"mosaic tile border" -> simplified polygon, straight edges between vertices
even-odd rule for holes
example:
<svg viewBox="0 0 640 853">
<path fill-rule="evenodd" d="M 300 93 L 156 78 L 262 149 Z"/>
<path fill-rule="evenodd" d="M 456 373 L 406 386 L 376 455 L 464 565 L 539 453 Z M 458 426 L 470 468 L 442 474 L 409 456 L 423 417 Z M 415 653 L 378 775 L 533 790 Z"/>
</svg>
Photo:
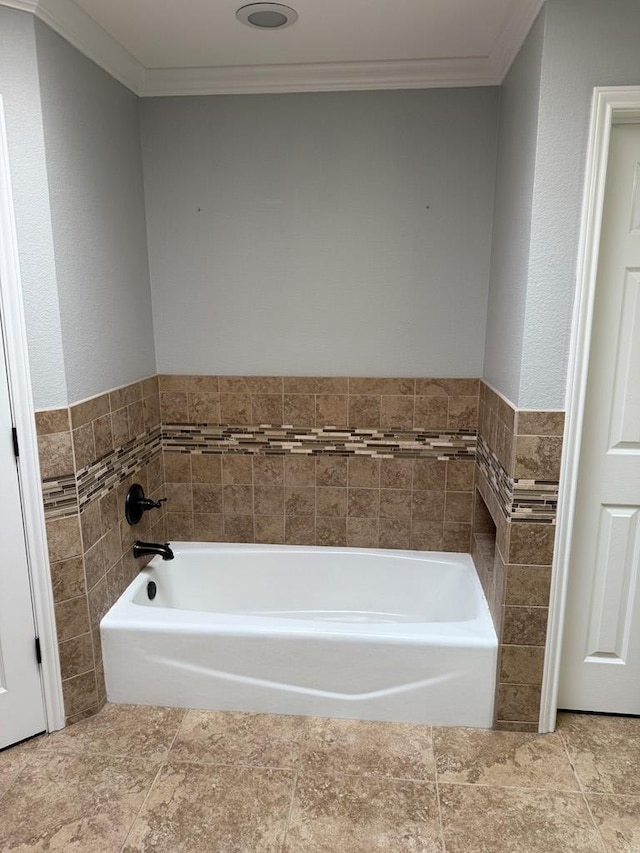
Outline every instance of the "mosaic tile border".
<svg viewBox="0 0 640 853">
<path fill-rule="evenodd" d="M 131 474 L 146 466 L 162 449 L 160 428 L 156 427 L 150 432 L 139 436 L 116 449 L 99 460 L 78 470 L 75 474 L 43 481 L 42 485 L 45 519 L 49 520 L 68 517 L 84 510 L 94 501 L 100 499 L 112 491 Z"/>
<path fill-rule="evenodd" d="M 297 454 L 316 455 L 364 455 L 376 458 L 434 458 L 443 460 L 475 458 L 477 437 L 476 430 L 394 431 L 352 428 L 342 429 L 329 427 L 298 429 L 288 426 L 277 427 L 271 426 L 241 427 L 199 424 L 165 424 L 162 430 L 162 448 L 169 452 L 191 452 L 217 454 L 230 453 L 277 455 Z"/>
<path fill-rule="evenodd" d="M 542 523 L 555 523 L 556 519 L 559 489 L 559 481 L 544 481 L 520 479 L 515 480 L 508 475 L 495 454 L 491 450 L 483 437 L 478 436 L 476 460 L 498 502 L 506 518 L 513 522 Z"/>
</svg>

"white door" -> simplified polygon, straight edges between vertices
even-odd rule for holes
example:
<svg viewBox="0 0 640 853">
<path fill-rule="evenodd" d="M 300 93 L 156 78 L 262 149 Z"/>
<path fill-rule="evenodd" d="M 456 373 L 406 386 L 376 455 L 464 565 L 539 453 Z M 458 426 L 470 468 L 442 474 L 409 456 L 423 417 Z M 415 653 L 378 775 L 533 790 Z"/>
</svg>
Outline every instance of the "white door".
<svg viewBox="0 0 640 853">
<path fill-rule="evenodd" d="M 8 383 L 0 323 L 0 529 L 2 533 L 2 552 L 0 560 L 0 749 L 46 729 L 41 678 L 36 654 L 34 621 L 22 515 L 17 465 L 14 451 Z"/>
<path fill-rule="evenodd" d="M 574 528 L 572 538 L 567 608 L 560 677 L 559 708 L 640 715 L 640 489 L 640 124 L 614 125 L 610 143 L 597 280 Z"/>
</svg>

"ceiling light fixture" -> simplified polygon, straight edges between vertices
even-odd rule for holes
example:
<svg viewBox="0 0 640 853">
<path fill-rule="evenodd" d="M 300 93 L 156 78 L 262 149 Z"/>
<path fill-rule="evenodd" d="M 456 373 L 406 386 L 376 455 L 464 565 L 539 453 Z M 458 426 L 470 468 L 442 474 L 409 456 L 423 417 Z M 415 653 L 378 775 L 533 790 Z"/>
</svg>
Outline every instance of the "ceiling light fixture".
<svg viewBox="0 0 640 853">
<path fill-rule="evenodd" d="M 280 30 L 292 25 L 298 20 L 298 14 L 293 8 L 277 3 L 252 3 L 239 8 L 236 13 L 236 17 L 243 23 L 254 28 L 273 30 Z"/>
</svg>

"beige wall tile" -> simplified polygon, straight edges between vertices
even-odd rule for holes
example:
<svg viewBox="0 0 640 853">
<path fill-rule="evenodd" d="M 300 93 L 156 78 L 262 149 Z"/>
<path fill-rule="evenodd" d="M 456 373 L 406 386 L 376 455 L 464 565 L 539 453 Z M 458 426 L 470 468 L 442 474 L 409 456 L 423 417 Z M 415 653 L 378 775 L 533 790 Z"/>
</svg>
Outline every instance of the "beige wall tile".
<svg viewBox="0 0 640 853">
<path fill-rule="evenodd" d="M 339 547 L 346 546 L 347 542 L 346 533 L 346 518 L 334 518 L 318 517 L 316 520 L 316 544 L 323 546 Z"/>
<path fill-rule="evenodd" d="M 411 526 L 411 548 L 418 550 L 442 550 L 443 542 L 443 522 L 437 522 L 424 520 L 412 519 Z"/>
<path fill-rule="evenodd" d="M 560 411 L 535 411 L 519 410 L 517 414 L 516 430 L 518 435 L 555 436 L 562 436 L 564 431 L 565 413 Z"/>
<path fill-rule="evenodd" d="M 448 429 L 476 429 L 478 422 L 478 398 L 466 396 L 449 396 L 448 415 Z"/>
<path fill-rule="evenodd" d="M 379 547 L 383 548 L 398 549 L 409 549 L 411 544 L 411 525 L 409 519 L 403 518 L 380 518 L 379 525 Z"/>
<path fill-rule="evenodd" d="M 35 415 L 36 431 L 38 436 L 40 436 L 54 433 L 67 432 L 71 429 L 70 422 L 69 411 L 66 407 L 61 409 L 55 409 L 36 411 Z"/>
<path fill-rule="evenodd" d="M 539 717 L 540 700 L 541 690 L 539 686 L 531 685 L 499 684 L 496 714 L 497 720 L 514 721 L 537 722 Z"/>
<path fill-rule="evenodd" d="M 113 441 L 115 447 L 119 447 L 127 443 L 130 437 L 129 430 L 129 420 L 126 406 L 111 413 L 111 421 Z"/>
<path fill-rule="evenodd" d="M 93 427 L 91 422 L 73 430 L 72 437 L 76 470 L 91 464 L 96 460 L 96 452 Z"/>
<path fill-rule="evenodd" d="M 80 597 L 56 603 L 55 608 L 55 613 L 57 632 L 59 642 L 87 633 L 90 629 L 87 597 L 83 595 Z"/>
<path fill-rule="evenodd" d="M 414 396 L 416 379 L 410 378 L 372 378 L 350 377 L 348 381 L 350 395 L 393 395 Z"/>
<path fill-rule="evenodd" d="M 283 398 L 282 394 L 254 394 L 251 398 L 251 423 L 256 424 L 282 425 L 283 421 Z"/>
<path fill-rule="evenodd" d="M 254 484 L 275 486 L 284 484 L 284 457 L 280 456 L 264 456 L 256 455 L 252 457 L 253 473 Z"/>
<path fill-rule="evenodd" d="M 192 541 L 194 538 L 193 532 L 194 530 L 193 513 L 189 512 L 181 513 L 166 513 L 166 530 L 168 539 L 178 541 Z"/>
<path fill-rule="evenodd" d="M 226 485 L 250 485 L 253 481 L 253 473 L 252 458 L 250 455 L 232 454 L 227 454 L 222 457 L 222 482 Z"/>
<path fill-rule="evenodd" d="M 348 477 L 348 462 L 347 457 L 316 456 L 316 482 L 317 486 L 324 486 L 343 487 L 347 485 Z"/>
<path fill-rule="evenodd" d="M 57 562 L 81 555 L 82 551 L 79 520 L 77 515 L 65 518 L 46 521 L 46 527 L 49 557 L 51 562 Z"/>
<path fill-rule="evenodd" d="M 380 459 L 380 487 L 384 489 L 410 489 L 412 486 L 413 468 L 413 460 L 409 459 Z"/>
<path fill-rule="evenodd" d="M 462 492 L 446 491 L 444 520 L 447 522 L 458 522 L 471 525 L 473 510 L 472 492 Z"/>
<path fill-rule="evenodd" d="M 544 646 L 546 639 L 548 608 L 544 607 L 512 606 L 507 604 L 504 608 L 501 642 L 508 645 L 521 645 Z"/>
<path fill-rule="evenodd" d="M 348 488 L 347 511 L 348 517 L 361 518 L 377 518 L 379 513 L 379 505 L 380 489 Z"/>
<path fill-rule="evenodd" d="M 310 517 L 290 516 L 285 519 L 285 544 L 311 545 L 315 545 L 315 517 Z"/>
<path fill-rule="evenodd" d="M 253 515 L 253 487 L 248 485 L 225 485 L 223 488 L 223 500 L 224 514 L 247 516 Z"/>
<path fill-rule="evenodd" d="M 324 394 L 315 397 L 316 412 L 316 416 L 315 422 L 317 426 L 327 426 L 342 427 L 347 425 L 348 421 L 347 409 L 348 399 L 346 395 Z"/>
<path fill-rule="evenodd" d="M 407 429 L 412 429 L 414 420 L 414 397 L 390 396 L 381 396 L 380 426 L 384 428 Z"/>
<path fill-rule="evenodd" d="M 284 468 L 285 484 L 288 486 L 314 486 L 316 481 L 315 478 L 315 459 L 312 455 L 284 456 Z"/>
<path fill-rule="evenodd" d="M 348 393 L 348 382 L 347 378 L 334 377 L 284 377 L 283 382 L 284 393 L 297 394 L 331 395 Z"/>
<path fill-rule="evenodd" d="M 446 429 L 448 424 L 448 396 L 416 396 L 415 401 L 414 427 L 420 429 L 429 430 L 442 429 Z"/>
<path fill-rule="evenodd" d="M 223 518 L 222 514 L 194 512 L 193 518 L 194 540 L 205 542 L 215 542 L 223 540 Z"/>
<path fill-rule="evenodd" d="M 160 402 L 161 418 L 164 423 L 184 423 L 188 422 L 188 400 L 186 392 L 168 391 L 161 391 L 160 396 Z"/>
<path fill-rule="evenodd" d="M 451 460 L 446 463 L 446 487 L 447 491 L 473 491 L 474 486 L 475 466 L 475 459 L 467 460 Z"/>
<path fill-rule="evenodd" d="M 84 553 L 84 563 L 86 583 L 87 590 L 91 590 L 100 579 L 104 576 L 106 569 L 103 552 L 103 540 L 100 540 Z"/>
<path fill-rule="evenodd" d="M 316 491 L 316 511 L 318 516 L 329 517 L 333 518 L 346 516 L 347 502 L 347 489 L 343 487 L 325 487 L 319 486 Z"/>
<path fill-rule="evenodd" d="M 194 513 L 217 514 L 223 513 L 222 485 L 214 484 L 207 483 L 201 484 L 193 483 L 192 488 L 193 509 Z"/>
<path fill-rule="evenodd" d="M 458 523 L 445 521 L 443 528 L 443 550 L 447 551 L 467 553 L 471 550 L 471 538 L 472 528 L 471 524 Z"/>
<path fill-rule="evenodd" d="M 414 489 L 412 497 L 412 518 L 417 520 L 434 521 L 444 521 L 445 492 L 441 491 L 417 491 Z"/>
<path fill-rule="evenodd" d="M 143 393 L 143 387 L 141 382 L 136 382 L 110 392 L 109 394 L 110 404 L 110 408 L 112 412 L 127 406 L 142 399 Z"/>
<path fill-rule="evenodd" d="M 192 485 L 189 483 L 165 483 L 165 493 L 167 498 L 166 509 L 167 513 L 182 512 L 193 512 L 193 502 Z"/>
<path fill-rule="evenodd" d="M 165 481 L 173 483 L 188 483 L 192 481 L 191 463 L 192 455 L 188 453 L 177 453 L 163 451 L 163 460 L 165 476 Z M 208 459 L 217 457 L 203 457 L 194 455 L 192 459 Z"/>
<path fill-rule="evenodd" d="M 84 674 L 69 679 L 63 680 L 62 684 L 65 713 L 68 716 L 72 716 L 97 705 L 98 701 L 97 689 L 95 675 L 93 670 Z"/>
<path fill-rule="evenodd" d="M 47 434 L 38 436 L 38 447 L 41 477 L 45 479 L 68 475 L 74 472 L 74 461 L 71 434 L 68 430 L 64 432 Z"/>
<path fill-rule="evenodd" d="M 60 643 L 59 648 L 61 671 L 63 679 L 67 679 L 90 671 L 94 669 L 94 660 L 92 640 L 90 632 L 80 636 Z"/>
<path fill-rule="evenodd" d="M 298 426 L 314 426 L 316 422 L 315 419 L 315 396 L 308 394 L 284 394 L 283 423 Z"/>
<path fill-rule="evenodd" d="M 283 514 L 276 516 L 255 516 L 255 542 L 263 544 L 283 544 L 285 535 L 284 526 L 285 523 Z"/>
<path fill-rule="evenodd" d="M 348 403 L 348 423 L 351 427 L 370 428 L 376 428 L 380 426 L 380 420 L 381 400 L 380 396 L 368 395 L 350 395 Z"/>
<path fill-rule="evenodd" d="M 254 511 L 256 515 L 276 516 L 280 515 L 284 515 L 284 486 L 262 485 L 254 485 Z"/>
<path fill-rule="evenodd" d="M 150 430 L 159 426 L 161 422 L 160 403 L 159 395 L 148 397 L 143 398 L 143 414 L 145 429 Z"/>
<path fill-rule="evenodd" d="M 194 483 L 198 482 L 213 483 L 222 483 L 222 457 L 217 455 L 203 454 L 191 454 L 191 476 Z"/>
<path fill-rule="evenodd" d="M 380 460 L 368 457 L 350 457 L 348 460 L 348 484 L 350 487 L 371 488 L 379 488 L 380 480 Z"/>
<path fill-rule="evenodd" d="M 97 419 L 92 422 L 93 428 L 96 456 L 96 460 L 100 459 L 114 450 L 111 420 L 111 415 L 107 414 Z"/>
<path fill-rule="evenodd" d="M 84 508 L 80 514 L 80 521 L 82 533 L 82 541 L 85 552 L 100 539 L 102 535 L 102 519 L 99 501 L 93 501 Z"/>
<path fill-rule="evenodd" d="M 380 489 L 380 508 L 379 513 L 381 519 L 410 519 L 412 507 L 412 495 L 410 489 Z"/>
<path fill-rule="evenodd" d="M 219 376 L 219 388 L 221 392 L 232 393 L 263 394 L 283 394 L 283 381 L 282 377 L 269 377 L 265 376 L 261 377 Z"/>
<path fill-rule="evenodd" d="M 56 602 L 81 596 L 86 592 L 83 561 L 82 557 L 78 556 L 71 559 L 51 563 L 51 572 L 53 595 Z"/>
<path fill-rule="evenodd" d="M 499 678 L 502 683 L 529 684 L 540 685 L 542 680 L 544 661 L 544 646 L 525 646 L 504 645 L 501 649 L 500 658 L 500 673 Z"/>
<path fill-rule="evenodd" d="M 303 486 L 287 486 L 285 489 L 285 512 L 286 516 L 315 516 L 315 487 Z"/>
<path fill-rule="evenodd" d="M 562 438 L 555 436 L 524 436 L 520 435 L 515 438 L 515 456 L 514 479 L 529 479 L 559 481 L 562 447 Z"/>
<path fill-rule="evenodd" d="M 110 413 L 110 405 L 109 394 L 104 394 L 86 401 L 71 406 L 70 410 L 71 424 L 74 429 L 91 422 L 105 415 Z"/>
<path fill-rule="evenodd" d="M 379 531 L 377 519 L 357 518 L 347 518 L 347 545 L 353 547 L 376 548 L 379 544 Z"/>
<path fill-rule="evenodd" d="M 551 566 L 537 566 L 507 565 L 507 573 L 505 603 L 509 605 L 548 606 L 549 601 L 551 577 Z"/>
<path fill-rule="evenodd" d="M 444 490 L 446 481 L 447 462 L 431 459 L 415 459 L 413 462 L 413 487 L 415 490 L 436 491 Z"/>
<path fill-rule="evenodd" d="M 521 564 L 551 565 L 553 554 L 556 526 L 552 524 L 542 524 L 512 523 L 510 533 L 508 563 Z"/>
</svg>

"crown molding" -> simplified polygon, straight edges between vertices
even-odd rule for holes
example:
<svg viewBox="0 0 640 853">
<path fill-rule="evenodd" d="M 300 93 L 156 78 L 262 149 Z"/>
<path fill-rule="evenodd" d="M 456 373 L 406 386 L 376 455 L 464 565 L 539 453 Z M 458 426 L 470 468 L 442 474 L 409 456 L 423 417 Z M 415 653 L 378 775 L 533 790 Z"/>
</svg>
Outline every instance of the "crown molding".
<svg viewBox="0 0 640 853">
<path fill-rule="evenodd" d="M 182 69 L 148 69 L 142 95 L 148 97 L 168 95 L 246 94 L 360 90 L 405 89 L 460 86 L 478 86 L 497 85 L 489 59 L 479 58 L 370 62 L 303 64 Z"/>
<path fill-rule="evenodd" d="M 145 68 L 114 38 L 71 0 L 0 0 L 1 5 L 32 13 L 104 70 L 136 94 L 141 94 L 145 75 Z"/>
<path fill-rule="evenodd" d="M 498 36 L 489 57 L 395 61 L 327 63 L 189 68 L 146 68 L 103 28 L 71 0 L 0 0 L 1 5 L 32 13 L 117 80 L 141 97 L 189 95 L 250 94 L 325 91 L 414 89 L 425 88 L 491 86 L 500 85 L 545 0 L 526 0 L 508 20 Z"/>
<path fill-rule="evenodd" d="M 527 0 L 517 8 L 516 12 L 509 16 L 497 37 L 489 56 L 495 79 L 498 85 L 502 83 L 546 0 Z"/>
</svg>

